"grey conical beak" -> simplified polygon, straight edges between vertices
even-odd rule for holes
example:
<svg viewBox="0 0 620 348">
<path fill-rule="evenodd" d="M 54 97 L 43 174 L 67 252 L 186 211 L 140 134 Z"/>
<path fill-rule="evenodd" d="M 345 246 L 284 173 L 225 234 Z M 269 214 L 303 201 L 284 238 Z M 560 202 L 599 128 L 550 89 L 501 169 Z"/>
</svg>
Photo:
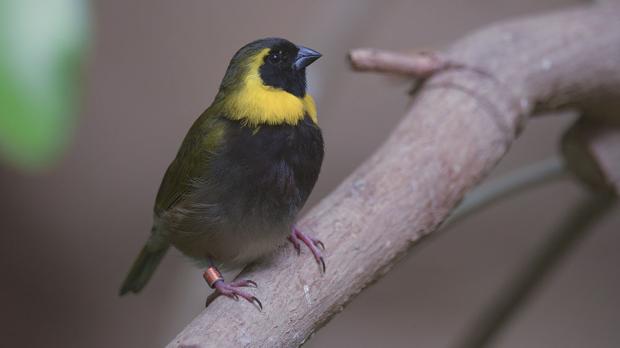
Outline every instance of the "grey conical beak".
<svg viewBox="0 0 620 348">
<path fill-rule="evenodd" d="M 293 64 L 293 69 L 299 70 L 303 69 L 321 57 L 322 55 L 318 52 L 309 48 L 301 46 L 298 46 L 299 50 Z"/>
</svg>

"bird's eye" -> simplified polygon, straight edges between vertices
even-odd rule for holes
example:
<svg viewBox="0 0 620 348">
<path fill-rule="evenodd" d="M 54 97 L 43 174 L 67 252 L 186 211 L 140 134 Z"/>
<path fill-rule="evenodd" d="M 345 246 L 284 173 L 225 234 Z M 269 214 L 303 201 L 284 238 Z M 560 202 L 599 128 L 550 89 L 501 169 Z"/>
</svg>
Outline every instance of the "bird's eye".
<svg viewBox="0 0 620 348">
<path fill-rule="evenodd" d="M 273 52 L 275 53 L 271 53 L 268 58 L 270 62 L 276 64 L 283 60 L 283 56 L 282 52 Z"/>
</svg>

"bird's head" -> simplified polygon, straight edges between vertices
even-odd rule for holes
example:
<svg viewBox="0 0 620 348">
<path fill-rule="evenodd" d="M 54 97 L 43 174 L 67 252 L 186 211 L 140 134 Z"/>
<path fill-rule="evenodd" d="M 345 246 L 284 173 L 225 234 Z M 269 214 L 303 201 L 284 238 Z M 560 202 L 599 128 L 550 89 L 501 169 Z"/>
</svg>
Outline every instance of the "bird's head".
<svg viewBox="0 0 620 348">
<path fill-rule="evenodd" d="M 229 113 L 228 117 L 235 119 L 242 119 L 251 124 L 258 124 L 262 123 L 275 124 L 285 123 L 290 124 L 295 124 L 307 114 L 315 119 L 314 103 L 310 96 L 306 94 L 306 67 L 322 56 L 314 50 L 302 46 L 298 46 L 285 39 L 279 38 L 267 38 L 254 41 L 241 48 L 232 58 L 221 84 L 215 103 L 225 105 L 225 111 Z"/>
</svg>

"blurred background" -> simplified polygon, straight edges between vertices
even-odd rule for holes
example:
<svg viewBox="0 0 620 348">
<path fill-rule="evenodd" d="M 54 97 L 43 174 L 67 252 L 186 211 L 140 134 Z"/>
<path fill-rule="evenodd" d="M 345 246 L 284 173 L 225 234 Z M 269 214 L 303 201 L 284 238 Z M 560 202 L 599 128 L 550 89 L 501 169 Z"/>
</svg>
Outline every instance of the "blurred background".
<svg viewBox="0 0 620 348">
<path fill-rule="evenodd" d="M 397 50 L 441 48 L 477 28 L 499 20 L 575 5 L 577 0 L 530 0 L 258 1 L 247 3 L 194 0 L 172 1 L 150 0 L 103 1 L 55 0 L 0 0 L 0 272 L 2 305 L 0 328 L 5 346 L 36 347 L 154 347 L 166 345 L 202 308 L 209 289 L 197 269 L 175 250 L 169 253 L 146 289 L 139 296 L 117 297 L 118 287 L 150 230 L 155 194 L 163 174 L 191 123 L 211 102 L 231 56 L 243 44 L 263 36 L 281 36 L 322 52 L 324 57 L 309 69 L 310 89 L 316 100 L 326 143 L 326 156 L 321 177 L 308 205 L 314 205 L 381 144 L 402 115 L 408 103 L 406 83 L 380 76 L 351 73 L 345 61 L 346 52 L 353 47 L 376 47 Z M 457 341 L 472 325 L 480 313 L 588 192 L 565 178 L 501 202 L 449 228 L 415 248 L 409 257 L 378 283 L 370 287 L 308 342 L 306 347 L 445 347 Z M 584 239 L 544 282 L 496 340 L 496 347 L 620 347 L 620 273 L 616 270 L 620 260 L 620 216 L 617 209 L 596 223 Z M 556 115 L 533 120 L 492 176 L 499 176 L 526 164 L 555 155 L 559 137 L 575 116 Z"/>
</svg>

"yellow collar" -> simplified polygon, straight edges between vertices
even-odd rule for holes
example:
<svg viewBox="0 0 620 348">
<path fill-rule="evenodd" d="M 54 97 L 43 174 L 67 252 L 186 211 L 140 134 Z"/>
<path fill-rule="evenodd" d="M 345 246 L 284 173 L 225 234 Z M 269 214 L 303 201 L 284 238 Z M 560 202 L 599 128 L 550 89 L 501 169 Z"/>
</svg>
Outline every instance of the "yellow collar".
<svg viewBox="0 0 620 348">
<path fill-rule="evenodd" d="M 264 49 L 251 60 L 247 68 L 247 74 L 238 88 L 222 100 L 222 109 L 228 118 L 241 121 L 250 126 L 258 126 L 263 124 L 272 125 L 279 125 L 284 124 L 295 125 L 304 118 L 306 113 L 316 125 L 317 121 L 316 107 L 313 98 L 308 94 L 301 98 L 283 90 L 264 85 L 259 74 L 259 68 L 270 49 Z"/>
</svg>

